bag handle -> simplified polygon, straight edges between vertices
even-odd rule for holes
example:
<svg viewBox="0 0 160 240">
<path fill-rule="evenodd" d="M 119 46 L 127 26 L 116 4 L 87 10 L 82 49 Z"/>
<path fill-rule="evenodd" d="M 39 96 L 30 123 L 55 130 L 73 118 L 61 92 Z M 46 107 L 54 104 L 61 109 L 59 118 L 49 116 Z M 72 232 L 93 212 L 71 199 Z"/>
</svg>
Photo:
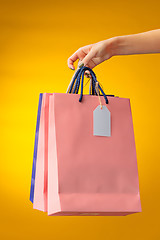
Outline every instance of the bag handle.
<svg viewBox="0 0 160 240">
<path fill-rule="evenodd" d="M 75 71 L 69 84 L 67 89 L 66 93 L 75 93 L 77 94 L 79 90 L 79 87 L 77 90 L 77 87 L 75 87 L 75 78 L 76 76 L 75 75 L 80 68 L 78 67 Z M 90 77 L 89 91 L 89 95 L 95 95 L 95 90 L 94 92 L 92 77 Z M 75 88 L 76 90 L 73 92 L 74 86 Z"/>
<path fill-rule="evenodd" d="M 84 74 L 87 69 L 90 73 L 92 78 L 92 95 L 98 95 L 95 87 L 96 86 L 96 82 L 97 82 L 99 81 L 97 81 L 95 73 L 93 72 L 91 68 L 83 66 L 82 68 L 78 69 L 74 76 L 72 83 L 71 82 L 69 93 L 71 93 L 72 92 L 72 88 L 73 88 L 73 93 L 76 93 L 77 95 L 80 85 L 80 79 L 81 81 L 81 91 L 80 95 L 79 102 L 81 102 L 83 97 L 83 88 Z M 98 88 L 101 92 L 105 99 L 106 104 L 108 104 L 108 100 L 104 92 L 99 84 L 99 82 L 98 84 Z M 82 76 L 82 81 L 81 79 Z M 74 89 L 73 87 L 74 85 Z"/>
<path fill-rule="evenodd" d="M 70 89 L 72 94 L 73 91 L 73 86 L 71 90 L 71 86 L 75 78 L 75 75 L 79 69 L 79 66 L 75 71 L 69 84 L 67 89 L 66 93 L 69 93 Z"/>
<path fill-rule="evenodd" d="M 80 73 L 82 69 L 83 68 L 78 68 L 74 74 L 70 83 L 67 90 L 67 93 L 74 93 L 78 94 L 80 82 L 81 75 Z M 94 95 L 97 93 L 94 91 L 94 87 L 93 84 L 94 84 L 92 80 L 92 76 L 90 79 L 90 88 L 89 92 L 91 95 L 91 87 L 92 89 L 92 95 Z"/>
</svg>

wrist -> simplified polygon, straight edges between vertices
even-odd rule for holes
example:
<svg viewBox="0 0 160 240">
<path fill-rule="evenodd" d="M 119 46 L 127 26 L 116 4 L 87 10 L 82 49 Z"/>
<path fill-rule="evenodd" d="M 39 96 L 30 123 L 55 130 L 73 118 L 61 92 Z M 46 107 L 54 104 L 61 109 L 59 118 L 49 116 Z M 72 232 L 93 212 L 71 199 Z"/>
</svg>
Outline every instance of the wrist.
<svg viewBox="0 0 160 240">
<path fill-rule="evenodd" d="M 109 57 L 109 58 L 113 56 L 120 55 L 122 55 L 124 51 L 125 47 L 125 41 L 124 36 L 117 36 L 115 37 L 114 37 L 107 39 L 104 41 L 105 51 L 107 58 Z"/>
<path fill-rule="evenodd" d="M 126 40 L 126 36 L 116 36 L 118 37 L 113 37 L 112 40 L 112 56 L 121 55 L 125 55 L 126 53 L 127 47 Z"/>
</svg>

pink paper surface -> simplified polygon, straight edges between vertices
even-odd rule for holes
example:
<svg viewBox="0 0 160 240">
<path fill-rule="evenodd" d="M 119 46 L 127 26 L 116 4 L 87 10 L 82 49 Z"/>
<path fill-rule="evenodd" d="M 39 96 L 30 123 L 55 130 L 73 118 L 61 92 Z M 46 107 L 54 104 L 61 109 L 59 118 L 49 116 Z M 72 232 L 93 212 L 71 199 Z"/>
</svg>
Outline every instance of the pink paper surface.
<svg viewBox="0 0 160 240">
<path fill-rule="evenodd" d="M 51 214 L 56 212 L 60 212 L 61 210 L 59 195 L 58 190 L 58 172 L 57 153 L 57 148 L 55 131 L 54 112 L 54 95 L 53 95 L 49 97 L 50 102 L 49 107 L 49 128 L 48 155 L 48 214 Z"/>
<path fill-rule="evenodd" d="M 48 181 L 48 124 L 49 104 L 49 94 L 44 93 L 43 96 L 42 102 L 42 106 L 40 120 L 39 136 L 37 157 L 36 166 L 35 186 L 34 197 L 33 208 L 46 212 L 48 207 L 47 208 Z"/>
<path fill-rule="evenodd" d="M 55 93 L 49 99 L 49 140 L 48 145 L 49 149 L 48 162 L 48 215 L 56 214 L 65 215 L 66 212 L 77 212 L 86 213 L 97 212 L 106 215 L 109 213 L 115 213 L 124 215 L 129 213 L 140 212 L 141 208 L 139 189 L 136 153 L 130 103 L 129 99 L 113 97 L 108 97 L 109 101 L 107 107 L 111 113 L 111 137 L 93 136 L 93 111 L 99 103 L 97 96 L 84 95 L 81 104 L 78 100 L 80 95 Z M 103 97 L 101 97 L 102 103 L 105 104 Z"/>
</svg>

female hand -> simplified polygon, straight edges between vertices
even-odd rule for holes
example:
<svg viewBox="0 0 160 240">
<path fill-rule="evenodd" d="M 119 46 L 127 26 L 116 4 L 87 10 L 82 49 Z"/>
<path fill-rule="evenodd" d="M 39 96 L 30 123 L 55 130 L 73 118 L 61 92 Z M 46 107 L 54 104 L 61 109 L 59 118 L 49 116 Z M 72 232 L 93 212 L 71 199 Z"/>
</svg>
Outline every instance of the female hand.
<svg viewBox="0 0 160 240">
<path fill-rule="evenodd" d="M 73 64 L 78 58 L 80 60 L 79 67 L 83 66 L 83 65 L 88 67 L 92 69 L 93 68 L 104 61 L 110 58 L 114 55 L 115 48 L 117 44 L 116 43 L 116 37 L 114 37 L 97 43 L 85 46 L 78 49 L 73 55 L 68 58 L 68 67 L 72 69 L 72 70 L 76 70 Z"/>
<path fill-rule="evenodd" d="M 129 35 L 120 36 L 111 38 L 97 43 L 85 46 L 78 49 L 72 56 L 68 58 L 68 67 L 74 70 L 75 69 L 73 64 L 78 58 L 80 61 L 79 67 L 83 66 L 83 65 L 88 67 L 93 68 L 99 64 L 115 55 L 122 55 L 141 54 L 156 53 L 160 53 L 160 29 L 155 29 L 157 30 L 152 30 L 147 32 Z"/>
</svg>

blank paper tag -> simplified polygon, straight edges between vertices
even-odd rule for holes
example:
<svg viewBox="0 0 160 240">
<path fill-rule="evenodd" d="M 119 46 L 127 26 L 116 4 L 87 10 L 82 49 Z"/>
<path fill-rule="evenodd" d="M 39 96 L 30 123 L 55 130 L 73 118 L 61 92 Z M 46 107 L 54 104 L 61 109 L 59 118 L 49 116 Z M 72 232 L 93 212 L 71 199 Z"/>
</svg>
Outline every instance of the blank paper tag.
<svg viewBox="0 0 160 240">
<path fill-rule="evenodd" d="M 111 116 L 110 112 L 105 105 L 102 105 L 102 110 L 100 105 L 94 110 L 93 115 L 93 135 L 98 136 L 107 136 L 107 137 L 111 136 Z"/>
</svg>

